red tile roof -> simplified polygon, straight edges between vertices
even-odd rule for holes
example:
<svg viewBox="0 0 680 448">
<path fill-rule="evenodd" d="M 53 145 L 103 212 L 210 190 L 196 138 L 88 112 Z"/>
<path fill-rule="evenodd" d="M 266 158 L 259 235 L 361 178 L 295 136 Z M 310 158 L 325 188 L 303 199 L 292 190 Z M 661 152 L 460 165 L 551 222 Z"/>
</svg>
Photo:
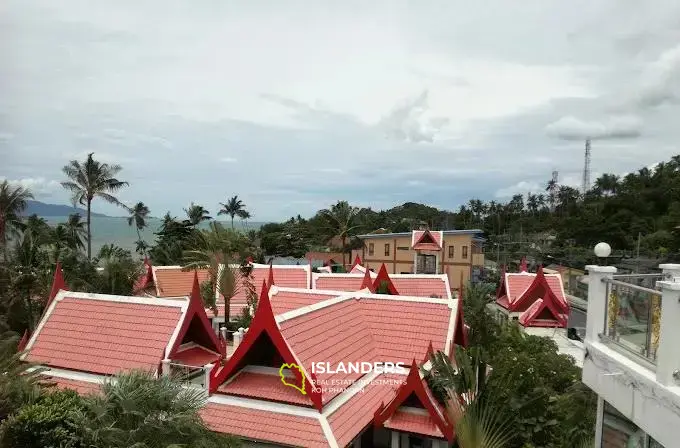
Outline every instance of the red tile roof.
<svg viewBox="0 0 680 448">
<path fill-rule="evenodd" d="M 287 312 L 327 300 L 337 296 L 337 294 L 322 291 L 304 290 L 293 291 L 285 288 L 280 288 L 275 285 L 270 292 L 270 298 L 273 310 L 275 315 L 279 315 Z"/>
<path fill-rule="evenodd" d="M 506 273 L 505 277 L 506 293 L 510 306 L 513 306 L 521 298 L 523 293 L 528 289 L 536 278 L 537 274 L 524 272 L 525 273 Z M 560 274 L 544 274 L 547 283 L 552 291 L 563 304 L 567 305 L 567 300 L 564 292 L 562 280 Z"/>
<path fill-rule="evenodd" d="M 41 377 L 41 382 L 45 384 L 49 384 L 59 389 L 68 389 L 76 391 L 79 395 L 86 395 L 92 393 L 96 393 L 100 391 L 101 383 L 97 382 L 92 382 L 81 380 L 70 379 L 59 377 L 46 375 Z"/>
<path fill-rule="evenodd" d="M 209 280 L 209 273 L 207 269 L 202 269 L 187 271 L 182 271 L 181 266 L 154 266 L 153 271 L 157 297 L 172 297 L 189 296 L 193 285 L 194 271 L 198 276 L 199 283 Z"/>
<path fill-rule="evenodd" d="M 272 269 L 274 281 L 274 285 L 279 287 L 296 288 L 309 288 L 311 274 L 308 265 L 273 265 Z M 231 316 L 240 315 L 243 309 L 247 305 L 246 288 L 240 288 L 236 295 L 230 299 L 230 310 Z M 261 286 L 263 282 L 269 279 L 269 271 L 270 265 L 258 264 L 253 264 L 251 283 L 257 288 Z M 224 316 L 224 299 L 220 297 L 219 302 L 220 313 L 217 315 Z"/>
<path fill-rule="evenodd" d="M 209 427 L 215 431 L 235 435 L 257 441 L 271 442 L 288 446 L 300 446 L 312 448 L 327 448 L 329 444 L 317 418 L 306 417 L 279 412 L 249 408 L 240 406 L 210 402 L 201 411 L 201 416 Z"/>
<path fill-rule="evenodd" d="M 230 381 L 217 388 L 218 393 L 253 398 L 265 399 L 271 401 L 308 406 L 312 406 L 309 396 L 301 394 L 298 390 L 283 384 L 278 372 L 268 373 L 260 373 L 248 371 L 241 371 Z"/>
<path fill-rule="evenodd" d="M 182 315 L 186 302 L 163 301 L 155 304 L 152 299 L 71 293 L 63 291 L 55 299 L 54 307 L 43 318 L 38 328 L 29 341 L 27 348 L 30 352 L 24 357 L 28 361 L 49 366 L 108 375 L 132 369 L 156 371 Z"/>
<path fill-rule="evenodd" d="M 144 292 L 144 290 L 153 286 L 153 268 L 147 257 L 146 259 L 145 257 L 143 267 L 144 265 L 144 271 L 136 281 L 133 287 L 133 294 L 138 294 Z"/>
<path fill-rule="evenodd" d="M 427 414 L 418 413 L 402 410 L 398 410 L 384 423 L 384 427 L 404 432 L 411 433 L 440 438 L 445 438 L 441 431 Z"/>
<path fill-rule="evenodd" d="M 219 359 L 221 355 L 205 348 L 196 345 L 187 348 L 181 349 L 172 356 L 172 362 L 196 367 L 204 366 L 211 363 L 215 363 Z"/>
<path fill-rule="evenodd" d="M 60 290 L 69 290 L 64 279 L 62 270 L 60 262 L 57 261 L 54 274 L 50 294 L 46 303 L 45 312 L 49 307 L 51 303 L 56 296 Z"/>
<path fill-rule="evenodd" d="M 390 274 L 389 277 L 392 283 L 400 295 L 405 296 L 451 298 L 451 293 L 446 274 Z M 363 288 L 364 274 L 344 274 L 313 274 L 313 285 L 315 289 L 339 291 L 357 291 Z M 376 273 L 371 273 L 372 277 L 376 277 Z"/>
<path fill-rule="evenodd" d="M 292 318 L 280 323 L 281 333 L 293 349 L 296 355 L 306 368 L 308 372 L 312 371 L 312 362 L 328 362 L 334 369 L 339 363 L 362 362 L 371 362 L 378 361 L 377 352 L 370 329 L 361 313 L 357 313 L 356 299 L 349 299 L 300 316 Z M 353 373 L 338 372 L 334 373 L 316 373 L 317 381 L 322 387 L 326 386 L 329 393 L 323 393 L 323 403 L 327 403 L 330 399 L 338 394 L 340 388 L 329 386 L 338 381 L 343 384 L 348 381 L 354 381 L 361 377 L 362 373 Z"/>
<path fill-rule="evenodd" d="M 368 384 L 361 390 L 344 403 L 328 417 L 328 421 L 340 447 L 347 446 L 356 436 L 361 430 L 372 422 L 375 410 L 379 407 L 380 403 L 391 400 L 404 377 L 400 375 L 393 375 L 381 374 L 374 380 Z M 394 382 L 394 384 L 387 384 L 390 382 Z"/>
</svg>

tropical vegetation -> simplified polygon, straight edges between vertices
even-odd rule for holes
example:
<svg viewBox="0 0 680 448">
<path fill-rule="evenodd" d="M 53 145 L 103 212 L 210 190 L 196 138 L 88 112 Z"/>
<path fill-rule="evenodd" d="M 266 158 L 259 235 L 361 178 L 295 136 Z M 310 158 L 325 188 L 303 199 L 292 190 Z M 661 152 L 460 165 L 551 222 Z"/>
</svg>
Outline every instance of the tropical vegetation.
<svg viewBox="0 0 680 448">
<path fill-rule="evenodd" d="M 231 226 L 234 230 L 234 218 L 238 216 L 242 219 L 247 219 L 251 217 L 250 213 L 246 209 L 245 203 L 241 200 L 236 195 L 229 198 L 226 203 L 220 203 L 221 208 L 218 212 L 218 215 L 226 215 L 230 216 L 231 220 Z"/>
<path fill-rule="evenodd" d="M 74 160 L 70 161 L 62 170 L 69 180 L 60 184 L 72 193 L 72 201 L 74 205 L 79 204 L 86 206 L 87 214 L 87 257 L 91 260 L 91 244 L 92 240 L 91 225 L 91 203 L 96 198 L 100 198 L 109 203 L 121 206 L 124 206 L 113 194 L 127 186 L 127 182 L 118 180 L 115 176 L 123 169 L 120 165 L 99 162 L 93 158 L 94 153 L 89 153 L 84 163 Z"/>
</svg>

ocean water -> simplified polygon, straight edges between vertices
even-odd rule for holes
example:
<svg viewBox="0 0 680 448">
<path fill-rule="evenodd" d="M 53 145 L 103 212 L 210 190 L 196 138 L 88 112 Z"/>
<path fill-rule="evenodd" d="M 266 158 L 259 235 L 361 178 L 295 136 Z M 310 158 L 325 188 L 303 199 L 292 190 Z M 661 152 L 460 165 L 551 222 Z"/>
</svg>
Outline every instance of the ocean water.
<svg viewBox="0 0 680 448">
<path fill-rule="evenodd" d="M 92 232 L 92 252 L 94 256 L 104 244 L 115 244 L 134 253 L 135 248 L 138 237 L 135 227 L 128 225 L 127 218 L 123 217 L 93 217 L 91 230 Z M 156 238 L 155 232 L 159 229 L 162 221 L 159 219 L 151 218 L 147 220 L 147 227 L 140 232 L 142 239 L 150 245 L 154 245 Z M 233 227 L 237 230 L 257 230 L 265 223 L 259 222 L 249 222 L 245 223 L 235 219 Z M 49 224 L 53 225 L 66 222 L 69 217 L 45 217 Z M 219 221 L 228 229 L 231 225 L 231 221 Z M 205 222 L 201 224 L 200 228 L 207 228 L 209 224 Z"/>
</svg>

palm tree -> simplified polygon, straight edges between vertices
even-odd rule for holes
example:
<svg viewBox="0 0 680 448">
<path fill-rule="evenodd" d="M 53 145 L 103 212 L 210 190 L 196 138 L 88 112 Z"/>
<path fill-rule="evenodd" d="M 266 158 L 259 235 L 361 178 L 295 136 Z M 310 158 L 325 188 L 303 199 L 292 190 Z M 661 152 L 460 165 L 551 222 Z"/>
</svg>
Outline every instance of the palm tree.
<svg viewBox="0 0 680 448">
<path fill-rule="evenodd" d="M 251 214 L 247 211 L 244 211 L 238 216 L 242 219 L 244 228 L 247 228 L 247 220 L 251 218 Z"/>
<path fill-rule="evenodd" d="M 78 203 L 85 206 L 87 211 L 87 257 L 91 260 L 91 244 L 92 240 L 91 227 L 91 202 L 96 196 L 110 203 L 120 206 L 124 206 L 113 194 L 129 184 L 114 177 L 123 169 L 119 164 L 111 165 L 94 160 L 93 153 L 89 153 L 84 163 L 74 160 L 70 161 L 68 165 L 63 167 L 63 171 L 70 180 L 60 184 L 73 193 L 72 200 L 74 205 Z"/>
<path fill-rule="evenodd" d="M 82 250 L 86 247 L 83 242 L 83 238 L 86 237 L 87 232 L 85 228 L 85 224 L 82 220 L 82 216 L 78 213 L 70 214 L 66 223 L 62 224 L 66 233 L 67 246 L 76 251 Z"/>
<path fill-rule="evenodd" d="M 148 372 L 134 371 L 118 375 L 114 380 L 105 382 L 101 388 L 102 393 L 85 397 L 87 414 L 84 424 L 84 432 L 89 446 L 124 447 L 149 447 L 200 446 L 205 448 L 230 447 L 238 446 L 237 442 L 231 438 L 211 431 L 202 420 L 199 414 L 200 409 L 205 405 L 207 398 L 204 389 L 193 387 L 185 387 L 179 380 L 164 376 L 156 379 Z"/>
<path fill-rule="evenodd" d="M 33 198 L 32 192 L 20 186 L 13 186 L 5 179 L 0 185 L 0 240 L 2 243 L 4 255 L 4 260 L 8 262 L 7 236 L 10 230 L 16 230 L 21 224 L 21 213 L 25 210 L 28 200 Z"/>
<path fill-rule="evenodd" d="M 191 250 L 183 251 L 183 270 L 207 269 L 210 283 L 225 299 L 225 322 L 229 322 L 230 314 L 230 299 L 240 291 L 244 284 L 240 270 L 228 267 L 234 260 L 234 254 L 242 252 L 246 239 L 243 235 L 225 228 L 218 222 L 211 222 L 209 230 L 198 231 L 190 243 Z M 217 316 L 217 310 L 215 294 L 208 296 L 203 296 L 204 305 L 212 310 Z"/>
<path fill-rule="evenodd" d="M 223 207 L 218 211 L 218 215 L 229 215 L 231 219 L 231 226 L 234 230 L 234 217 L 238 216 L 242 218 L 248 214 L 247 216 L 250 217 L 250 214 L 246 210 L 246 205 L 236 195 L 228 199 L 227 203 L 218 203 Z"/>
<path fill-rule="evenodd" d="M 548 181 L 545 189 L 548 193 L 548 202 L 550 206 L 550 211 L 553 212 L 555 207 L 557 190 L 559 189 L 559 185 L 555 179 L 552 179 Z"/>
<path fill-rule="evenodd" d="M 327 234 L 331 237 L 338 237 L 342 240 L 343 264 L 347 264 L 345 258 L 345 254 L 347 250 L 347 239 L 354 235 L 356 231 L 360 226 L 357 222 L 357 215 L 360 209 L 349 205 L 348 201 L 339 201 L 328 209 L 324 209 L 319 212 L 320 217 L 325 221 Z"/>
<path fill-rule="evenodd" d="M 202 206 L 192 202 L 188 209 L 183 209 L 187 215 L 190 225 L 195 226 L 199 225 L 203 221 L 211 220 L 213 218 L 209 215 L 209 211 Z"/>
<path fill-rule="evenodd" d="M 138 237 L 136 250 L 138 253 L 145 254 L 146 246 L 145 248 L 146 243 L 142 244 L 141 233 L 139 232 L 148 226 L 146 220 L 150 212 L 148 207 L 142 202 L 139 202 L 129 209 L 130 215 L 128 218 L 128 222 L 129 226 L 135 226 L 137 233 Z"/>
</svg>

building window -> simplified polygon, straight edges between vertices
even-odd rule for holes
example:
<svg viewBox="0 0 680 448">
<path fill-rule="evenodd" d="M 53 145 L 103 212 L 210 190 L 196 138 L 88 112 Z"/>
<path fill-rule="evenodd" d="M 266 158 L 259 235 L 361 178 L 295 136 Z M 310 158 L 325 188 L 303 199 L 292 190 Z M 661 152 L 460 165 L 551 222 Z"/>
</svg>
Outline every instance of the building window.
<svg viewBox="0 0 680 448">
<path fill-rule="evenodd" d="M 462 257 L 463 259 L 467 259 L 468 257 L 468 246 L 462 246 Z"/>
<path fill-rule="evenodd" d="M 368 252 L 369 256 L 373 256 L 374 254 L 374 243 L 369 243 L 368 246 Z"/>
<path fill-rule="evenodd" d="M 455 252 L 455 248 L 452 244 L 448 249 L 448 257 L 450 258 L 454 258 Z"/>
<path fill-rule="evenodd" d="M 390 254 L 390 244 L 388 243 L 384 245 L 384 254 L 385 256 L 389 256 Z"/>
<path fill-rule="evenodd" d="M 406 246 L 401 246 L 397 247 L 397 250 L 402 251 L 406 251 L 410 250 L 410 248 Z"/>
<path fill-rule="evenodd" d="M 646 434 L 606 401 L 603 412 L 602 447 L 621 447 L 664 448 L 651 437 Z"/>
<path fill-rule="evenodd" d="M 418 254 L 416 261 L 416 274 L 436 274 L 436 255 L 430 255 Z"/>
</svg>

